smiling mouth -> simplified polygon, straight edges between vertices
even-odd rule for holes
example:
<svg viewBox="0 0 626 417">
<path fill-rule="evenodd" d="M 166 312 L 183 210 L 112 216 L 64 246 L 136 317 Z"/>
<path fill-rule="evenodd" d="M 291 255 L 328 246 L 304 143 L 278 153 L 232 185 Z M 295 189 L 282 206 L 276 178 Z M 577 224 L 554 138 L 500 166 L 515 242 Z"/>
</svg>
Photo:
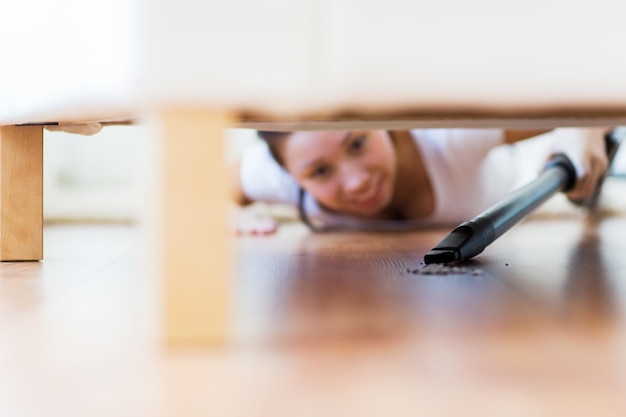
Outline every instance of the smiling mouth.
<svg viewBox="0 0 626 417">
<path fill-rule="evenodd" d="M 353 201 L 354 206 L 355 205 L 368 207 L 374 205 L 379 201 L 382 194 L 382 188 L 383 183 L 382 179 L 379 179 L 374 186 L 372 191 L 370 195 L 366 198 Z"/>
</svg>

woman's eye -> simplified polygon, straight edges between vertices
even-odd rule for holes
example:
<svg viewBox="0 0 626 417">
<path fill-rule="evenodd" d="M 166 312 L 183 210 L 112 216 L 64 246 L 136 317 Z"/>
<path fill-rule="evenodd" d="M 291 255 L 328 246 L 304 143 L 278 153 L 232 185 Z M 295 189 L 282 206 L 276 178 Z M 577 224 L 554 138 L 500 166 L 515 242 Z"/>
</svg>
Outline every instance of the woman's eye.
<svg viewBox="0 0 626 417">
<path fill-rule="evenodd" d="M 356 138 L 355 139 L 350 145 L 351 150 L 358 150 L 362 149 L 364 145 L 367 138 L 365 135 L 361 135 Z"/>
<path fill-rule="evenodd" d="M 310 173 L 311 178 L 319 178 L 323 177 L 328 174 L 330 170 L 328 166 L 322 166 L 318 167 Z"/>
</svg>

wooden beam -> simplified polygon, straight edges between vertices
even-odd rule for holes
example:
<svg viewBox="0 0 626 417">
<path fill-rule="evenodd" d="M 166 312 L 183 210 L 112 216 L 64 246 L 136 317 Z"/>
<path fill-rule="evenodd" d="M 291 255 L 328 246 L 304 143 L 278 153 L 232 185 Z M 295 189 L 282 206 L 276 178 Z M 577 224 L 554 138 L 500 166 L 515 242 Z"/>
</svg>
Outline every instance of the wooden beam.
<svg viewBox="0 0 626 417">
<path fill-rule="evenodd" d="M 161 275 L 164 292 L 164 332 L 167 345 L 180 345 L 215 344 L 228 340 L 230 295 L 229 290 L 231 275 L 230 265 L 229 234 L 227 224 L 227 184 L 224 154 L 224 139 L 225 129 L 233 125 L 227 113 L 196 110 L 174 110 L 160 112 L 153 124 L 154 137 L 149 139 L 149 146 L 155 146 L 157 158 L 154 173 L 156 203 L 154 207 L 157 215 L 156 230 L 156 273 Z"/>
<path fill-rule="evenodd" d="M 0 261 L 28 261 L 41 260 L 43 256 L 43 126 L 0 126 Z"/>
</svg>

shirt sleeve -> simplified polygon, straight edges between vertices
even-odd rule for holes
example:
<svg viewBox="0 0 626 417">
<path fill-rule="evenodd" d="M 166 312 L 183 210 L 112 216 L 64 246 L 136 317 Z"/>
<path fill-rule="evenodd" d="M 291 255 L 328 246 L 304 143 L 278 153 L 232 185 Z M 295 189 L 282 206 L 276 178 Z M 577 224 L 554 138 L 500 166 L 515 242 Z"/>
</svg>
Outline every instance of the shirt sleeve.
<svg viewBox="0 0 626 417">
<path fill-rule="evenodd" d="M 441 129 L 437 133 L 442 136 L 438 145 L 445 156 L 446 163 L 450 169 L 460 172 L 473 172 L 487 157 L 490 152 L 495 148 L 504 144 L 504 131 L 500 129 Z"/>
<path fill-rule="evenodd" d="M 414 131 L 421 140 L 422 146 L 426 146 L 431 149 L 435 149 L 444 156 L 446 160 L 453 161 L 450 165 L 455 166 L 464 165 L 464 161 L 470 162 L 471 167 L 475 165 L 477 161 L 483 160 L 492 149 L 504 144 L 505 135 L 503 129 L 463 129 L 455 128 L 451 129 L 435 128 L 433 129 L 415 129 Z"/>
<path fill-rule="evenodd" d="M 467 220 L 483 211 L 498 195 L 499 190 L 508 188 L 514 174 L 510 168 L 500 172 L 500 163 L 507 164 L 510 145 L 504 145 L 504 132 L 499 129 L 426 129 L 413 131 L 422 151 L 424 164 L 431 182 L 435 198 L 435 211 L 429 220 L 434 224 L 451 224 Z M 497 157 L 496 152 L 503 154 Z M 492 163 L 498 162 L 497 167 Z"/>
<path fill-rule="evenodd" d="M 472 158 L 475 160 L 483 160 L 492 149 L 500 145 L 504 144 L 504 131 L 500 129 L 450 129 L 446 132 L 452 147 L 462 149 L 465 158 Z"/>
<path fill-rule="evenodd" d="M 273 158 L 267 146 L 263 141 L 254 145 L 243 154 L 241 161 L 241 183 L 244 194 L 251 200 L 272 203 L 283 203 L 297 206 L 299 197 L 299 186 L 292 176 L 283 169 Z"/>
</svg>

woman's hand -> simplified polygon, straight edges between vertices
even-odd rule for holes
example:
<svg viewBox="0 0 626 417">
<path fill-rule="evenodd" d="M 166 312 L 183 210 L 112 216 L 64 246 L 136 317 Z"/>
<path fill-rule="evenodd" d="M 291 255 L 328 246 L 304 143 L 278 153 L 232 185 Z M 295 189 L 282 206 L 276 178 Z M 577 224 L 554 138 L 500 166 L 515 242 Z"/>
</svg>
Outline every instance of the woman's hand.
<svg viewBox="0 0 626 417">
<path fill-rule="evenodd" d="M 553 140 L 552 153 L 563 153 L 568 156 L 576 168 L 577 180 L 573 188 L 566 193 L 567 197 L 573 201 L 582 201 L 592 197 L 596 187 L 605 174 L 609 165 L 604 137 L 610 130 L 609 128 L 558 128 L 553 133 Z"/>
<path fill-rule="evenodd" d="M 276 233 L 280 223 L 275 219 L 269 216 L 257 213 L 253 211 L 244 208 L 240 208 L 234 211 L 231 222 L 231 230 L 234 234 L 241 235 L 270 235 Z"/>
</svg>

